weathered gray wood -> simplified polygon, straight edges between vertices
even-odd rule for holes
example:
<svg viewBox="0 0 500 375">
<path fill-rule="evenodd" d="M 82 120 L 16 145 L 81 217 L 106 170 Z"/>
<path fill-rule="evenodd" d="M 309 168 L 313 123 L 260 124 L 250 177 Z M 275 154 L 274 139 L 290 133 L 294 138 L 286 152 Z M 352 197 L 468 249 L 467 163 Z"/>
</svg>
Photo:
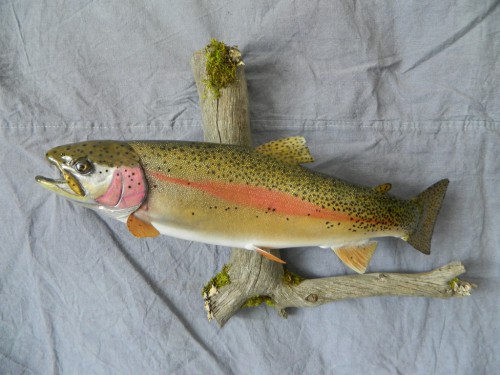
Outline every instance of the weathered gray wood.
<svg viewBox="0 0 500 375">
<path fill-rule="evenodd" d="M 230 266 L 227 273 L 230 279 L 230 284 L 220 287 L 214 283 L 204 295 L 205 305 L 209 319 L 214 318 L 222 326 L 238 311 L 247 300 L 254 297 L 265 297 L 274 307 L 281 316 L 286 317 L 286 307 L 313 307 L 341 299 L 375 296 L 415 296 L 445 298 L 468 295 L 474 285 L 454 278 L 465 272 L 463 264 L 455 262 L 429 272 L 416 274 L 382 273 L 342 276 L 291 282 L 286 282 L 285 271 L 282 265 L 268 260 L 251 251 L 239 249 L 233 249 L 229 262 Z M 232 144 L 251 145 L 250 128 L 248 114 L 248 97 L 243 65 L 237 67 L 237 82 L 222 90 L 218 99 L 206 93 L 204 88 L 206 53 L 203 49 L 195 53 L 191 61 L 200 99 L 205 137 L 206 141 Z M 279 256 L 278 250 L 272 253 Z"/>
<path fill-rule="evenodd" d="M 206 52 L 202 50 L 195 53 L 192 60 L 192 67 L 199 94 L 202 116 L 204 133 L 204 137 L 207 142 L 211 142 L 242 145 L 251 145 L 251 136 L 249 122 L 248 99 L 247 87 L 243 65 L 238 66 L 237 71 L 237 82 L 223 89 L 219 99 L 215 99 L 211 93 L 206 91 L 203 82 L 207 78 L 205 64 L 206 66 Z"/>
<path fill-rule="evenodd" d="M 260 295 L 270 297 L 273 306 L 281 316 L 286 317 L 286 307 L 316 307 L 327 303 L 345 299 L 379 296 L 406 296 L 440 298 L 461 297 L 470 295 L 471 290 L 475 285 L 455 278 L 465 272 L 464 266 L 459 262 L 454 262 L 429 272 L 412 274 L 396 273 L 374 273 L 370 274 L 341 276 L 305 280 L 297 284 L 284 283 L 279 270 L 261 272 L 258 276 L 260 280 L 255 288 L 240 289 L 240 285 L 244 285 L 244 280 L 235 280 L 237 284 L 233 285 L 233 279 L 230 285 L 222 288 L 210 298 L 212 313 L 221 326 L 234 314 L 249 297 L 255 296 L 256 291 Z M 236 268 L 230 275 L 236 275 L 240 272 Z"/>
</svg>

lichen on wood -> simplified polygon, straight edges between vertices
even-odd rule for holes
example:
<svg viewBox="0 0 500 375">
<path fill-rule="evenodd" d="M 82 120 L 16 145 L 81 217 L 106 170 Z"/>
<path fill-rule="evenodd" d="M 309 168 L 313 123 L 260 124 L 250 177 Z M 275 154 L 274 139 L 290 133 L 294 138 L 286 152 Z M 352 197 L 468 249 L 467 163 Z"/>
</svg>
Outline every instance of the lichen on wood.
<svg viewBox="0 0 500 375">
<path fill-rule="evenodd" d="M 230 284 L 231 281 L 228 272 L 230 268 L 230 264 L 225 264 L 220 272 L 213 277 L 204 287 L 202 290 L 202 294 L 204 297 L 212 292 L 214 294 L 214 287 L 218 290 L 223 287 Z"/>
</svg>

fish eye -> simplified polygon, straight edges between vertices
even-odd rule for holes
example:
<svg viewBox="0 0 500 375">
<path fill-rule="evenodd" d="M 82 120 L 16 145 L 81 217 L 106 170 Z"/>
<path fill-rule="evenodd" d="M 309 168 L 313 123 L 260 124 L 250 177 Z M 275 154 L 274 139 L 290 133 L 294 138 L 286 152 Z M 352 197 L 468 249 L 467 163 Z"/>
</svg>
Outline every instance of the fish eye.
<svg viewBox="0 0 500 375">
<path fill-rule="evenodd" d="M 74 169 L 81 174 L 86 174 L 92 171 L 92 164 L 86 159 L 78 159 L 74 165 Z"/>
</svg>

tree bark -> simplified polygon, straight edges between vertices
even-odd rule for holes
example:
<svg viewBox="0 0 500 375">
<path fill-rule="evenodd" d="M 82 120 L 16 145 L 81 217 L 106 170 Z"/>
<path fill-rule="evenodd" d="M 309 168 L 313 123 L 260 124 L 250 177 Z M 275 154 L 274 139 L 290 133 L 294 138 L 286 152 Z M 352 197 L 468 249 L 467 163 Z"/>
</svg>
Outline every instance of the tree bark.
<svg viewBox="0 0 500 375">
<path fill-rule="evenodd" d="M 466 270 L 461 263 L 455 262 L 429 272 L 414 274 L 390 273 L 379 273 L 343 276 L 305 280 L 288 272 L 282 265 L 265 259 L 255 252 L 242 249 L 233 249 L 227 268 L 222 272 L 229 282 L 221 284 L 215 276 L 207 285 L 204 290 L 205 307 L 209 320 L 214 319 L 222 326 L 250 299 L 254 305 L 264 302 L 274 307 L 281 317 L 286 317 L 286 307 L 313 307 L 342 299 L 375 296 L 415 296 L 445 298 L 469 295 L 474 285 L 456 278 Z M 192 61 L 192 68 L 200 99 L 205 141 L 251 146 L 251 138 L 248 105 L 248 95 L 243 65 L 239 58 L 239 51 L 233 47 L 228 50 L 238 63 L 235 82 L 227 87 L 222 89 L 218 98 L 206 91 L 204 82 L 207 78 L 206 67 L 206 49 L 195 52 Z M 279 250 L 272 250 L 273 255 L 279 256 Z"/>
</svg>

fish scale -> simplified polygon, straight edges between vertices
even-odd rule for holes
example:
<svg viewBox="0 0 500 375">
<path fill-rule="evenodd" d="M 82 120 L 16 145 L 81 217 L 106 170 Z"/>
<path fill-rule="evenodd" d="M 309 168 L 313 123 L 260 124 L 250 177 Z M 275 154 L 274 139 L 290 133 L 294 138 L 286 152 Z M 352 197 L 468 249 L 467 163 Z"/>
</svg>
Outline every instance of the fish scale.
<svg viewBox="0 0 500 375">
<path fill-rule="evenodd" d="M 155 145 L 150 143 L 132 142 L 131 145 L 140 157 L 146 168 L 176 177 L 187 177 L 194 181 L 209 180 L 243 184 L 263 187 L 271 191 L 280 191 L 320 207 L 343 212 L 353 216 L 353 229 L 360 228 L 359 221 L 367 222 L 366 230 L 375 230 L 374 219 L 385 228 L 396 223 L 408 229 L 414 220 L 416 207 L 409 202 L 390 195 L 377 194 L 370 188 L 363 188 L 304 168 L 298 165 L 284 164 L 249 149 L 215 144 L 204 144 L 189 142 L 177 142 Z M 149 152 L 149 147 L 153 147 L 154 152 Z"/>
</svg>

